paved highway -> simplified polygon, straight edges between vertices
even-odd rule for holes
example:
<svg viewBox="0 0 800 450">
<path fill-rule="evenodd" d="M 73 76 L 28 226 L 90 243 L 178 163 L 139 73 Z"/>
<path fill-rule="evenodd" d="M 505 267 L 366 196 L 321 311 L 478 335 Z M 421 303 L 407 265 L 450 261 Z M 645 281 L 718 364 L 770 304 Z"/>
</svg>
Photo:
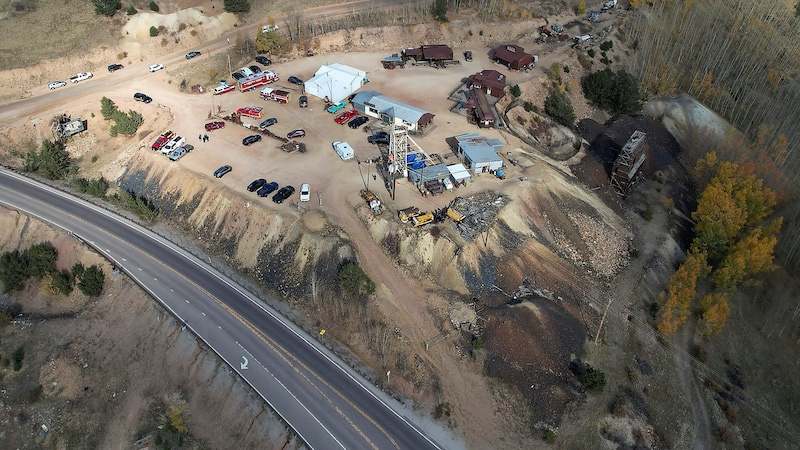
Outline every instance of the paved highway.
<svg viewBox="0 0 800 450">
<path fill-rule="evenodd" d="M 178 247 L 144 228 L 86 202 L 8 171 L 0 170 L 0 203 L 74 233 L 97 249 L 124 271 L 206 343 L 280 414 L 310 447 L 317 449 L 432 449 L 441 448 L 410 422 L 412 414 L 385 397 L 336 358 L 316 346 L 314 340 L 229 280 Z"/>
</svg>

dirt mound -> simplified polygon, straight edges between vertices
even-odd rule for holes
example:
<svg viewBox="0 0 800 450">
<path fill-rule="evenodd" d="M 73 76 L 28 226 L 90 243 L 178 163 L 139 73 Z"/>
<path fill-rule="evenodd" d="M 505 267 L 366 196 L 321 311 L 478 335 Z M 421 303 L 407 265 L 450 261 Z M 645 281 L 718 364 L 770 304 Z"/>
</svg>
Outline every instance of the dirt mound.
<svg viewBox="0 0 800 450">
<path fill-rule="evenodd" d="M 580 396 L 580 385 L 569 369 L 569 360 L 575 355 L 580 355 L 585 333 L 581 322 L 557 304 L 546 300 L 535 300 L 509 305 L 504 305 L 485 311 L 482 315 L 487 320 L 485 333 L 486 353 L 485 368 L 488 374 L 515 384 L 528 400 L 534 415 L 533 422 L 558 423 L 567 404 Z"/>
</svg>

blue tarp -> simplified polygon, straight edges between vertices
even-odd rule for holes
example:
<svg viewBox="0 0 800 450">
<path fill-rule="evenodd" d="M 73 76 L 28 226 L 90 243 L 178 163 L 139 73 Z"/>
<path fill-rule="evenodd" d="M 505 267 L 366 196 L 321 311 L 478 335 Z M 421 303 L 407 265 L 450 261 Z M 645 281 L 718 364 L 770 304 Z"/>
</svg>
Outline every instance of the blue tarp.
<svg viewBox="0 0 800 450">
<path fill-rule="evenodd" d="M 422 168 L 425 166 L 425 162 L 423 161 L 416 161 L 418 162 L 414 162 L 411 166 L 412 169 L 417 170 Z"/>
<path fill-rule="evenodd" d="M 406 156 L 406 162 L 409 163 L 413 162 L 416 160 L 417 156 L 417 154 L 411 154 Z"/>
</svg>

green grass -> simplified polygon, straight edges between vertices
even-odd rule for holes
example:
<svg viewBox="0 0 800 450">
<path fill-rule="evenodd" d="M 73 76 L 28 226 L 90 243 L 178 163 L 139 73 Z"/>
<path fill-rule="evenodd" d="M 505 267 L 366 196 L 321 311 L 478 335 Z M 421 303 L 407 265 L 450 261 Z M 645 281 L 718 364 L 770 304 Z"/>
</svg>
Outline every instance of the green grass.
<svg viewBox="0 0 800 450">
<path fill-rule="evenodd" d="M 5 70 L 30 66 L 45 60 L 83 53 L 87 49 L 105 45 L 111 46 L 118 41 L 118 31 L 122 22 L 114 24 L 113 19 L 101 18 L 95 15 L 91 2 L 76 0 L 59 1 L 55 0 L 0 0 L 0 70 Z M 19 4 L 24 5 L 24 9 L 19 12 Z"/>
</svg>

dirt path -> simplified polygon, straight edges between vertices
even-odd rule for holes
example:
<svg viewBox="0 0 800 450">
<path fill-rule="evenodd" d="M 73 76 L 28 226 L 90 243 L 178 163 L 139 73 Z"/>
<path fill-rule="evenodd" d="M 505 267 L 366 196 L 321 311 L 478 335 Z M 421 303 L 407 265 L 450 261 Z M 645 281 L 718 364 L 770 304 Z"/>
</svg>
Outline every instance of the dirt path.
<svg viewBox="0 0 800 450">
<path fill-rule="evenodd" d="M 680 376 L 684 391 L 689 397 L 691 404 L 691 410 L 695 431 L 692 443 L 692 448 L 696 450 L 704 450 L 713 448 L 712 444 L 713 440 L 712 427 L 711 421 L 708 410 L 703 399 L 703 394 L 697 382 L 697 377 L 691 364 L 688 355 L 684 355 L 677 352 L 673 352 L 673 357 L 676 365 L 680 371 Z M 686 349 L 689 344 L 689 333 L 683 333 L 681 346 Z"/>
</svg>

